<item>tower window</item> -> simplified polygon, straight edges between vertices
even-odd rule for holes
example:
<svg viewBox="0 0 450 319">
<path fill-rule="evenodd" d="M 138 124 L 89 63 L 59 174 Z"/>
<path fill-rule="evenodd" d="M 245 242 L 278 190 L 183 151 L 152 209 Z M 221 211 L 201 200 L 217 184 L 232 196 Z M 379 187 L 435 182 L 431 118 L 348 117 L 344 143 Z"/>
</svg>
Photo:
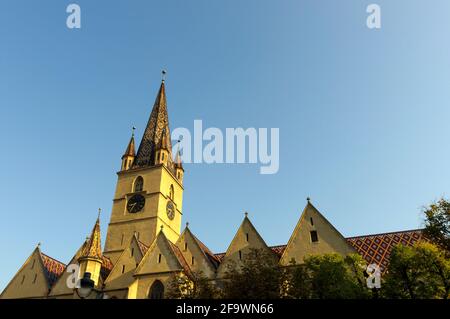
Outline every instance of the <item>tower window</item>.
<svg viewBox="0 0 450 319">
<path fill-rule="evenodd" d="M 318 236 L 317 231 L 312 231 L 310 232 L 311 242 L 318 242 Z"/>
<path fill-rule="evenodd" d="M 194 256 L 192 256 L 191 260 L 191 264 L 194 265 Z"/>
<path fill-rule="evenodd" d="M 37 279 L 37 275 L 36 273 L 33 280 L 33 284 L 35 284 Z"/>
<path fill-rule="evenodd" d="M 310 219 L 310 223 L 313 227 L 314 224 L 312 216 Z"/>
<path fill-rule="evenodd" d="M 158 263 L 161 263 L 162 256 L 160 253 L 158 256 Z"/>
<path fill-rule="evenodd" d="M 239 259 L 242 260 L 242 253 L 240 249 L 239 252 Z"/>
<path fill-rule="evenodd" d="M 138 177 L 137 177 L 134 183 L 134 192 L 141 192 L 143 190 L 144 182 L 143 178 L 140 176 Z"/>
<path fill-rule="evenodd" d="M 184 250 L 187 251 L 187 246 L 188 246 L 186 242 L 184 245 Z"/>
<path fill-rule="evenodd" d="M 246 240 L 248 243 L 249 239 L 249 235 L 250 234 L 246 233 Z"/>
<path fill-rule="evenodd" d="M 122 268 L 122 275 L 125 271 L 125 265 L 123 265 Z"/>
<path fill-rule="evenodd" d="M 131 257 L 135 256 L 134 255 L 134 248 L 132 248 L 131 251 Z"/>
<path fill-rule="evenodd" d="M 169 191 L 169 198 L 172 200 L 174 200 L 174 189 L 173 185 L 171 185 Z"/>
</svg>

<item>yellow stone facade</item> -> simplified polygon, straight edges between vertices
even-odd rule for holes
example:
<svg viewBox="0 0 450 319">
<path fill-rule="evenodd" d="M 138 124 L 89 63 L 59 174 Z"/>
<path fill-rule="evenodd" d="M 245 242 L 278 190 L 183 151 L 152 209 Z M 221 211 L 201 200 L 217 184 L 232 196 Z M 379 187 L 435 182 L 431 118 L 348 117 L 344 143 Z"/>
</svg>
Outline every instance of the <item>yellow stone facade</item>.
<svg viewBox="0 0 450 319">
<path fill-rule="evenodd" d="M 136 155 L 134 144 L 134 132 L 126 151 L 122 157 L 104 249 L 101 249 L 100 224 L 97 220 L 89 238 L 81 245 L 67 265 L 44 255 L 38 246 L 33 252 L 1 294 L 0 298 L 80 298 L 78 288 L 69 286 L 73 276 L 80 279 L 88 272 L 95 285 L 91 298 L 100 296 L 119 299 L 154 298 L 163 298 L 168 279 L 175 274 L 188 275 L 192 272 L 202 272 L 212 281 L 223 278 L 227 264 L 240 263 L 251 248 L 263 249 L 282 265 L 288 265 L 291 260 L 301 263 L 307 255 L 335 252 L 344 255 L 355 252 L 345 239 L 309 201 L 304 210 L 289 242 L 281 254 L 267 245 L 246 214 L 225 254 L 214 254 L 193 234 L 188 226 L 181 232 L 183 209 L 183 185 L 184 171 L 179 155 L 172 156 L 164 82 L 160 88 L 146 129 Z M 79 274 L 69 272 L 71 265 L 79 265 Z"/>
</svg>

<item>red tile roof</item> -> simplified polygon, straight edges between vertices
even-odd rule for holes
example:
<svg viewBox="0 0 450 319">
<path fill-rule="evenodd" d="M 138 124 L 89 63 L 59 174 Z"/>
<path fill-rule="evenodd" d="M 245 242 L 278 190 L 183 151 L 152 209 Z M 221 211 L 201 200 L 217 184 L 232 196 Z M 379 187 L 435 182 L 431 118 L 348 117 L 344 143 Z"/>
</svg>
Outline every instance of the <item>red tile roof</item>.
<svg viewBox="0 0 450 319">
<path fill-rule="evenodd" d="M 140 249 L 143 256 L 145 255 L 149 247 L 143 243 L 139 240 L 137 240 L 139 248 Z"/>
<path fill-rule="evenodd" d="M 63 263 L 41 252 L 41 256 L 45 269 L 45 273 L 47 277 L 50 288 L 51 287 L 62 273 L 63 273 L 66 267 L 67 266 Z"/>
<path fill-rule="evenodd" d="M 347 239 L 348 243 L 363 257 L 368 264 L 376 264 L 380 266 L 382 273 L 386 271 L 389 261 L 390 254 L 392 249 L 395 245 L 400 244 L 411 246 L 423 238 L 422 232 L 421 228 L 416 230 L 402 231 L 370 235 L 351 237 Z"/>
<path fill-rule="evenodd" d="M 221 261 L 208 247 L 194 235 L 191 232 L 192 236 L 199 246 L 201 250 L 202 250 L 213 265 L 216 269 L 217 268 Z"/>
<path fill-rule="evenodd" d="M 359 236 L 346 238 L 347 242 L 359 253 L 368 264 L 376 264 L 380 266 L 382 273 L 386 271 L 391 251 L 394 245 L 401 244 L 411 246 L 423 238 L 422 231 L 420 228 L 415 230 L 402 231 L 394 232 Z M 287 245 L 278 245 L 270 247 L 280 258 Z M 220 263 L 225 255 L 225 253 L 214 254 L 215 256 Z"/>
<path fill-rule="evenodd" d="M 191 270 L 183 255 L 177 246 L 168 240 L 169 246 L 183 268 L 185 274 L 189 276 L 193 275 L 192 274 Z"/>
</svg>

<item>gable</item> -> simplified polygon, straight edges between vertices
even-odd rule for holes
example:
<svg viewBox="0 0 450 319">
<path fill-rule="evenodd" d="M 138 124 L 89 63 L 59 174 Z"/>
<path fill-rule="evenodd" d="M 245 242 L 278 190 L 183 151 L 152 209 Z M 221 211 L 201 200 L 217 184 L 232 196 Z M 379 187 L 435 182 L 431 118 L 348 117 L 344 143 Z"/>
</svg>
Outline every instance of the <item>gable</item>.
<svg viewBox="0 0 450 319">
<path fill-rule="evenodd" d="M 128 287 L 134 280 L 133 276 L 137 267 L 143 258 L 144 254 L 143 249 L 141 248 L 143 244 L 139 242 L 135 236 L 132 236 L 130 243 L 126 249 L 124 249 L 120 256 L 117 260 L 109 275 L 105 281 L 105 291 L 111 290 L 128 289 Z"/>
<path fill-rule="evenodd" d="M 49 294 L 49 296 L 71 295 L 72 295 L 74 291 L 73 289 L 68 287 L 67 284 L 68 277 L 72 275 L 73 274 L 66 271 L 64 271 L 59 277 L 54 284 Z M 68 265 L 77 264 L 78 264 L 78 258 L 80 257 L 83 250 L 86 244 L 86 242 L 84 242 L 77 251 L 70 261 Z"/>
<path fill-rule="evenodd" d="M 225 274 L 230 264 L 235 264 L 239 265 L 245 257 L 245 254 L 247 254 L 253 249 L 261 249 L 266 251 L 275 258 L 277 258 L 273 252 L 266 244 L 253 225 L 247 217 L 245 217 L 236 234 L 229 246 L 227 250 L 217 271 L 217 277 L 223 277 Z"/>
<path fill-rule="evenodd" d="M 312 204 L 308 202 L 292 234 L 280 260 L 281 265 L 288 266 L 293 259 L 297 263 L 302 263 L 306 256 L 330 253 L 337 253 L 343 255 L 357 252 L 347 243 L 346 240 L 334 227 Z M 317 241 L 314 243 L 314 237 L 317 237 Z"/>
<path fill-rule="evenodd" d="M 179 238 L 176 244 L 180 252 L 183 256 L 185 260 L 189 265 L 189 268 L 194 272 L 202 272 L 206 277 L 210 278 L 214 277 L 215 273 L 215 266 L 208 255 L 214 256 L 192 233 L 187 227 Z"/>
<path fill-rule="evenodd" d="M 168 240 L 162 232 L 159 233 L 141 261 L 135 272 L 135 276 L 149 274 L 169 272 L 180 271 L 184 270 L 183 266 L 179 260 L 179 256 L 176 255 L 171 243 Z"/>
<path fill-rule="evenodd" d="M 1 299 L 18 298 L 39 298 L 46 297 L 49 291 L 49 281 L 47 275 L 48 271 L 45 267 L 39 248 L 36 248 L 6 287 L 0 296 Z"/>
</svg>

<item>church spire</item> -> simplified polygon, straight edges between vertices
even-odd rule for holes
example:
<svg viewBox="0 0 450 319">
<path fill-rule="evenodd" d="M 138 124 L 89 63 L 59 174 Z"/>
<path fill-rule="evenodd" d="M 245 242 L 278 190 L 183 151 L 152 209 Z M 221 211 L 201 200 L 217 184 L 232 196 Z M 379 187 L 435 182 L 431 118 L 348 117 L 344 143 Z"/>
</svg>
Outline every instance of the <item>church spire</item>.
<svg viewBox="0 0 450 319">
<path fill-rule="evenodd" d="M 134 162 L 133 167 L 142 167 L 155 165 L 155 154 L 157 149 L 160 144 L 163 137 L 165 138 L 169 154 L 168 161 L 169 167 L 172 167 L 173 163 L 171 151 L 171 145 L 169 123 L 168 118 L 166 97 L 165 88 L 165 83 L 164 79 L 165 71 L 163 71 L 163 77 L 147 126 L 145 130 Z"/>
<path fill-rule="evenodd" d="M 102 259 L 101 241 L 100 224 L 100 216 L 98 216 L 98 217 L 95 224 L 90 236 L 87 241 L 82 251 L 80 259 L 85 258 L 93 258 Z"/>
<path fill-rule="evenodd" d="M 99 210 L 99 214 L 93 229 L 90 236 L 86 241 L 82 249 L 82 251 L 78 260 L 80 267 L 80 275 L 82 279 L 85 275 L 85 273 L 89 273 L 92 280 L 93 280 L 96 287 L 99 285 L 101 268 L 103 263 L 103 256 L 101 246 L 100 219 L 100 208 Z"/>
<path fill-rule="evenodd" d="M 122 165 L 121 169 L 122 171 L 130 169 L 132 167 L 134 159 L 135 159 L 135 146 L 134 133 L 135 127 L 133 127 L 132 130 L 132 136 L 129 142 L 126 150 L 123 156 L 122 157 Z"/>
</svg>

